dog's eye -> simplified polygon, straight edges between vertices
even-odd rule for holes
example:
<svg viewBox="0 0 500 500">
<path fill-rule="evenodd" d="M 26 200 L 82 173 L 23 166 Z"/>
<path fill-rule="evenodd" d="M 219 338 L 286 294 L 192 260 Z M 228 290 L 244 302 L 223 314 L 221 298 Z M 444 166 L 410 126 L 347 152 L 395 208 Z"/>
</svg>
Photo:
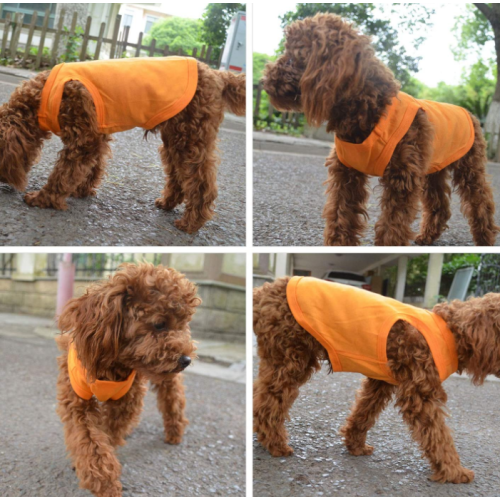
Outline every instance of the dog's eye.
<svg viewBox="0 0 500 500">
<path fill-rule="evenodd" d="M 155 330 L 159 331 L 164 330 L 166 326 L 166 322 L 164 321 L 157 323 L 153 325 Z"/>
</svg>

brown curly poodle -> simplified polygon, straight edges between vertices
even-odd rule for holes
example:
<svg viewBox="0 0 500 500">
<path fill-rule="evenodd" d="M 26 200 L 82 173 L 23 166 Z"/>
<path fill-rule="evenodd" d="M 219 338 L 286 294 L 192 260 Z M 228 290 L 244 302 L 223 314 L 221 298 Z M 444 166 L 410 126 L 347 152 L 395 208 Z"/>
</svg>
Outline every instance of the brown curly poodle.
<svg viewBox="0 0 500 500">
<path fill-rule="evenodd" d="M 158 407 L 163 417 L 166 443 L 180 444 L 188 420 L 184 416 L 185 398 L 181 371 L 187 367 L 194 356 L 195 347 L 190 335 L 189 322 L 201 301 L 197 296 L 197 287 L 181 274 L 173 269 L 147 264 L 125 264 L 108 280 L 91 285 L 84 295 L 69 302 L 59 319 L 59 324 L 62 334 L 57 340 L 58 346 L 63 353 L 58 359 L 59 375 L 57 383 L 58 413 L 64 425 L 66 445 L 81 486 L 98 496 L 121 496 L 122 488 L 120 481 L 121 467 L 114 448 L 125 444 L 124 439 L 139 422 L 147 380 L 151 381 L 153 388 L 157 393 Z M 86 400 L 77 394 L 70 379 L 68 353 L 73 346 L 89 383 L 96 381 L 124 381 L 134 373 L 133 384 L 122 398 L 99 402 L 94 395 Z"/>
<path fill-rule="evenodd" d="M 285 51 L 281 57 L 266 66 L 263 83 L 273 105 L 280 110 L 303 111 L 309 123 L 317 126 L 326 121 L 328 131 L 334 132 L 337 138 L 348 143 L 361 144 L 368 138 L 401 87 L 389 69 L 375 56 L 368 37 L 361 34 L 338 16 L 331 14 L 318 15 L 295 22 L 287 27 Z M 424 111 L 420 108 L 406 134 L 397 144 L 380 180 L 383 191 L 381 202 L 381 215 L 375 226 L 375 245 L 408 245 L 413 238 L 420 245 L 430 245 L 438 239 L 444 230 L 451 215 L 449 178 L 451 173 L 461 199 L 462 212 L 467 217 L 475 245 L 494 245 L 498 229 L 494 220 L 495 207 L 492 192 L 485 173 L 486 148 L 478 120 L 470 114 L 474 129 L 474 143 L 466 154 L 438 172 L 427 174 L 432 153 L 433 127 Z M 368 175 L 342 164 L 334 147 L 326 162 L 328 169 L 327 198 L 323 213 L 326 224 L 324 235 L 324 245 L 358 246 L 367 221 Z M 411 227 L 419 207 L 420 200 L 424 209 L 419 235 L 415 237 Z"/>
<path fill-rule="evenodd" d="M 367 433 L 375 423 L 379 415 L 395 394 L 395 404 L 433 469 L 432 479 L 440 482 L 467 483 L 473 480 L 475 474 L 462 466 L 450 431 L 445 422 L 447 397 L 429 347 L 422 334 L 405 320 L 398 320 L 390 329 L 386 347 L 388 366 L 398 385 L 370 378 L 363 381 L 350 415 L 341 431 L 348 451 L 354 455 L 371 455 L 374 448 L 366 444 Z M 320 362 L 325 360 L 331 364 L 326 349 L 295 320 L 287 301 L 286 289 L 290 278 L 282 278 L 254 290 L 254 330 L 257 337 L 260 362 L 258 376 L 254 385 L 254 429 L 261 444 L 274 456 L 287 456 L 293 453 L 284 424 L 293 403 L 299 395 L 299 390 L 321 366 Z M 454 337 L 458 360 L 458 373 L 467 372 L 475 385 L 481 385 L 489 373 L 500 377 L 500 295 L 491 293 L 480 298 L 437 304 L 432 311 L 445 320 Z"/>
<path fill-rule="evenodd" d="M 156 207 L 169 211 L 185 201 L 185 210 L 182 218 L 174 222 L 177 228 L 189 233 L 195 232 L 213 217 L 217 188 L 216 182 L 218 159 L 216 152 L 217 133 L 226 109 L 240 116 L 245 114 L 245 76 L 211 69 L 206 64 L 198 62 L 198 84 L 196 92 L 190 103 L 179 113 L 146 132 L 159 133 L 163 143 L 159 149 L 166 176 L 166 183 L 161 195 L 156 201 Z M 82 198 L 95 195 L 104 173 L 107 158 L 111 156 L 110 142 L 111 136 L 99 132 L 95 105 L 90 93 L 83 84 L 77 81 L 66 82 L 59 114 L 60 137 L 64 145 L 46 185 L 39 191 L 27 193 L 24 200 L 30 205 L 44 208 L 67 209 L 66 200 L 70 196 Z M 9 101 L 0 108 L 0 181 L 22 191 L 26 188 L 28 172 L 39 157 L 44 139 L 50 138 L 51 134 L 42 130 L 39 125 L 38 114 L 43 88 L 51 71 L 47 71 L 20 85 L 13 93 Z"/>
</svg>

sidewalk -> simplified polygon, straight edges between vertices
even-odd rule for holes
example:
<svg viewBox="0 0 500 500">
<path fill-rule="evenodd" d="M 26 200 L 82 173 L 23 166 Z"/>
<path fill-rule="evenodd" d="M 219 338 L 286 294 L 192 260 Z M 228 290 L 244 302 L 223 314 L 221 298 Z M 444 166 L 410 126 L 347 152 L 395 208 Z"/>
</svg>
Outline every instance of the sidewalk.
<svg viewBox="0 0 500 500">
<path fill-rule="evenodd" d="M 255 151 L 278 152 L 282 153 L 299 154 L 326 157 L 329 153 L 333 145 L 333 134 L 331 143 L 314 139 L 302 138 L 266 132 L 253 131 L 253 148 Z"/>
<path fill-rule="evenodd" d="M 239 383 L 245 384 L 246 360 L 244 344 L 227 343 L 222 341 L 200 339 L 197 345 L 197 351 L 198 359 L 185 371 L 191 373 Z M 52 340 L 60 333 L 53 319 L 8 313 L 0 313 L 0 337 L 31 338 L 39 337 Z"/>
</svg>

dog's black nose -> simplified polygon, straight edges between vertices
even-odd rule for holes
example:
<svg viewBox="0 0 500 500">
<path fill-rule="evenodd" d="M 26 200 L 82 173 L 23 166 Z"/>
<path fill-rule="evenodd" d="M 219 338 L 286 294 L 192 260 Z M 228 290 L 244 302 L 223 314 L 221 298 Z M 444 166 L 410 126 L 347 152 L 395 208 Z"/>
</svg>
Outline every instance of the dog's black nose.
<svg viewBox="0 0 500 500">
<path fill-rule="evenodd" d="M 189 366 L 191 362 L 191 358 L 187 356 L 183 355 L 179 358 L 178 363 L 182 368 L 185 368 Z"/>
</svg>

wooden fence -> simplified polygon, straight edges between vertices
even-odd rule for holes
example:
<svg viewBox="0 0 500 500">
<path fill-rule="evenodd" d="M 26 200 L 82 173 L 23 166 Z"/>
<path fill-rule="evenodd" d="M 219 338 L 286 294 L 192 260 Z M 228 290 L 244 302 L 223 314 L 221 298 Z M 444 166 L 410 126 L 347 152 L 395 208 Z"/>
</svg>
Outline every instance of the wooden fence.
<svg viewBox="0 0 500 500">
<path fill-rule="evenodd" d="M 261 109 L 262 96 L 266 94 L 261 83 L 253 85 L 254 95 L 254 107 L 253 116 L 254 126 L 257 128 L 263 128 L 264 123 L 270 124 L 271 122 L 285 130 L 288 129 L 300 129 L 303 124 L 303 113 L 293 112 L 281 112 L 277 110 L 273 106 L 268 99 L 267 109 L 263 112 Z"/>
<path fill-rule="evenodd" d="M 37 70 L 44 66 L 52 67 L 58 63 L 61 56 L 71 56 L 68 41 L 74 37 L 78 38 L 81 44 L 74 58 L 79 61 L 92 60 L 98 60 L 105 44 L 109 45 L 109 59 L 124 57 L 127 50 L 132 48 L 134 57 L 145 56 L 152 57 L 156 55 L 164 56 L 175 55 L 191 56 L 218 69 L 222 55 L 222 49 L 218 59 L 213 59 L 213 47 L 204 45 L 198 54 L 197 48 L 193 48 L 190 54 L 181 50 L 171 51 L 168 46 L 161 49 L 156 47 L 157 40 L 152 39 L 149 45 L 143 45 L 144 32 L 139 34 L 137 44 L 129 41 L 129 25 L 120 32 L 121 16 L 117 16 L 115 21 L 112 38 L 105 38 L 106 22 L 101 23 L 98 36 L 90 35 L 92 16 L 87 16 L 82 35 L 77 34 L 78 16 L 75 11 L 69 28 L 64 26 L 64 10 L 61 11 L 57 27 L 49 28 L 50 8 L 44 14 L 42 26 L 35 26 L 39 15 L 35 10 L 29 24 L 23 24 L 24 13 L 7 13 L 6 18 L 0 20 L 0 26 L 3 30 L 0 49 L 0 60 L 11 60 L 23 67 L 30 66 Z M 50 52 L 44 55 L 45 42 L 48 35 L 52 37 L 52 44 Z M 22 30 L 27 30 L 27 40 L 23 49 L 19 48 Z M 91 41 L 96 43 L 93 56 L 88 54 L 88 48 Z M 36 47 L 32 44 L 35 35 L 39 37 L 39 41 Z M 59 46 L 66 41 L 62 54 L 58 53 Z M 35 54 L 31 54 L 32 47 L 36 49 Z"/>
</svg>

